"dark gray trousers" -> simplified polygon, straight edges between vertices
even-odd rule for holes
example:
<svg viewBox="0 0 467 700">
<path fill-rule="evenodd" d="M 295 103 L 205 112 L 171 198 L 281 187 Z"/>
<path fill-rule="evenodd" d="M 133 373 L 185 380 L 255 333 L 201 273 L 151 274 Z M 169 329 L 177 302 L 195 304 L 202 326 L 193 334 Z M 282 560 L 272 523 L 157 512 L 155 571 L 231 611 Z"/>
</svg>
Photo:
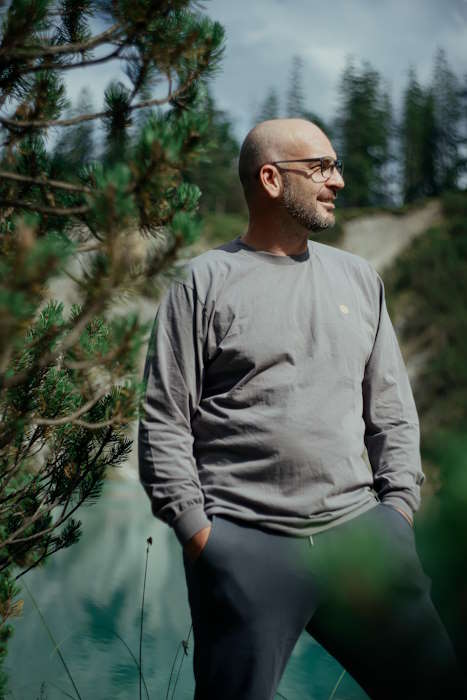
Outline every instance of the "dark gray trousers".
<svg viewBox="0 0 467 700">
<path fill-rule="evenodd" d="M 272 533 L 224 516 L 212 516 L 212 530 L 205 547 L 193 565 L 184 553 L 184 562 L 194 637 L 195 700 L 272 700 L 294 646 L 304 629 L 334 657 L 360 685 L 371 698 L 420 700 L 462 698 L 467 696 L 451 643 L 430 597 L 430 580 L 424 573 L 416 550 L 414 531 L 400 513 L 389 505 L 379 504 L 370 510 L 345 523 L 311 537 L 293 537 Z"/>
</svg>

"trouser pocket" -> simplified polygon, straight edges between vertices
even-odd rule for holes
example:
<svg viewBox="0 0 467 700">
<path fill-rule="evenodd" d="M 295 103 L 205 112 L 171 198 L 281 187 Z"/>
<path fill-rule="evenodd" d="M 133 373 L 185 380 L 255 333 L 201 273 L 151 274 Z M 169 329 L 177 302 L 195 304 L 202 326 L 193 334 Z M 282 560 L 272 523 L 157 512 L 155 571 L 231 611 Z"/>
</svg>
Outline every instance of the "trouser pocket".
<svg viewBox="0 0 467 700">
<path fill-rule="evenodd" d="M 216 515 L 212 515 L 210 521 L 211 519 L 211 529 L 207 540 L 203 548 L 196 558 L 194 562 L 191 562 L 185 554 L 185 559 L 194 567 L 200 565 L 206 557 L 209 557 L 211 549 L 212 549 L 216 539 L 217 531 L 218 520 Z"/>
</svg>

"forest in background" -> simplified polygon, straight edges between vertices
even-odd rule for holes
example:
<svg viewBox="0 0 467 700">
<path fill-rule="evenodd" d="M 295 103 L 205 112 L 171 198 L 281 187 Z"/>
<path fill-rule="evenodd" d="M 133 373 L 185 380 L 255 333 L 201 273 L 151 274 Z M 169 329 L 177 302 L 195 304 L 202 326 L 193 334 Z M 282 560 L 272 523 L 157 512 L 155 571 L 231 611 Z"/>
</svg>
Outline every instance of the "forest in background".
<svg viewBox="0 0 467 700">
<path fill-rule="evenodd" d="M 413 68 L 408 69 L 406 84 L 400 102 L 400 113 L 396 114 L 383 76 L 366 61 L 349 60 L 340 78 L 336 114 L 332 120 L 326 120 L 318 113 L 309 109 L 310 98 L 306 88 L 307 78 L 304 63 L 298 55 L 292 58 L 288 83 L 282 96 L 276 86 L 266 92 L 257 112 L 251 115 L 251 127 L 260 120 L 284 117 L 301 117 L 312 120 L 325 130 L 345 165 L 346 188 L 339 196 L 339 208 L 384 207 L 399 207 L 426 197 L 435 197 L 446 191 L 467 185 L 467 76 L 457 75 L 449 64 L 442 48 L 434 54 L 431 80 L 426 86 L 420 83 Z M 209 119 L 209 138 L 204 143 L 204 153 L 198 164 L 185 174 L 201 188 L 200 211 L 202 215 L 225 214 L 247 216 L 236 168 L 240 146 L 231 117 L 217 106 L 208 80 L 205 89 L 200 105 Z M 56 142 L 55 149 L 79 169 L 98 157 L 101 141 L 97 136 L 95 123 L 85 121 Z M 72 113 L 77 114 L 92 108 L 92 96 L 89 91 L 83 91 Z M 144 120 L 145 114 L 143 109 L 138 121 Z"/>
<path fill-rule="evenodd" d="M 409 69 L 405 89 L 402 96 L 400 114 L 396 114 L 383 77 L 367 62 L 349 61 L 340 78 L 335 119 L 326 121 L 307 106 L 312 100 L 306 89 L 307 78 L 303 61 L 296 55 L 292 60 L 289 82 L 281 99 L 276 87 L 265 95 L 257 114 L 251 116 L 251 126 L 264 119 L 287 117 L 304 117 L 320 125 L 330 137 L 337 153 L 344 159 L 346 188 L 339 196 L 339 207 L 399 206 L 461 186 L 467 174 L 467 76 L 458 76 L 449 65 L 444 51 L 440 48 L 434 56 L 431 82 L 425 86 L 421 85 L 414 69 Z M 211 97 L 207 104 L 211 120 L 212 149 L 206 154 L 211 166 L 200 166 L 193 175 L 197 177 L 203 192 L 201 207 L 203 212 L 243 213 L 243 201 L 239 198 L 235 166 L 239 148 L 229 116 L 216 108 Z M 208 168 L 216 173 L 210 178 Z M 231 182 L 226 175 L 231 170 Z"/>
</svg>

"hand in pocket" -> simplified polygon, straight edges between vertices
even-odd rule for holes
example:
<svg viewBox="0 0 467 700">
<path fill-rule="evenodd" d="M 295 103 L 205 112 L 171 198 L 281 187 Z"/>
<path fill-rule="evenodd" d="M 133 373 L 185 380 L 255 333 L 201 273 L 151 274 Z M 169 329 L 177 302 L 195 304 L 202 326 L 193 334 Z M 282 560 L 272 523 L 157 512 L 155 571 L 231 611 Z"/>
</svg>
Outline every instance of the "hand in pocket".
<svg viewBox="0 0 467 700">
<path fill-rule="evenodd" d="M 203 528 L 199 531 L 184 545 L 184 549 L 190 561 L 193 563 L 197 560 L 205 546 L 209 538 L 211 532 L 212 526 L 210 525 Z"/>
</svg>

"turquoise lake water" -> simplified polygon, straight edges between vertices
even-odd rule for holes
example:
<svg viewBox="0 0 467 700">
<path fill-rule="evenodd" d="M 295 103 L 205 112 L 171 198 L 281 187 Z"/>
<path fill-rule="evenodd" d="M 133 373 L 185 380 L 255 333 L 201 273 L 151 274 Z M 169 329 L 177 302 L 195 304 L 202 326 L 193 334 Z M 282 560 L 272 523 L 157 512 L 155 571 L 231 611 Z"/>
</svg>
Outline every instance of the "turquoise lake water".
<svg viewBox="0 0 467 700">
<path fill-rule="evenodd" d="M 181 549 L 172 531 L 152 516 L 148 499 L 136 478 L 128 473 L 106 482 L 101 499 L 94 505 L 82 507 L 77 514 L 82 523 L 83 533 L 79 543 L 52 556 L 45 567 L 28 573 L 23 578 L 34 596 L 68 665 L 82 700 L 139 700 L 139 674 L 129 652 L 117 635 L 122 638 L 138 659 L 139 653 L 140 611 L 143 584 L 147 537 L 152 536 L 154 545 L 150 548 L 144 613 L 142 667 L 151 700 L 192 700 L 194 688 L 192 664 L 193 644 L 189 636 L 188 655 L 184 655 L 174 695 L 167 694 L 170 672 L 179 643 L 188 636 L 191 622 L 188 604 Z M 15 632 L 10 642 L 5 668 L 9 676 L 9 698 L 19 700 L 55 700 L 68 697 L 77 697 L 37 611 L 23 588 L 24 609 L 22 617 L 15 621 Z M 303 633 L 294 650 L 281 681 L 276 697 L 291 700 L 328 700 L 342 672 L 342 667 L 308 635 Z M 345 673 L 332 700 L 367 700 L 367 694 Z M 143 687 L 143 698 L 148 698 Z"/>
</svg>

